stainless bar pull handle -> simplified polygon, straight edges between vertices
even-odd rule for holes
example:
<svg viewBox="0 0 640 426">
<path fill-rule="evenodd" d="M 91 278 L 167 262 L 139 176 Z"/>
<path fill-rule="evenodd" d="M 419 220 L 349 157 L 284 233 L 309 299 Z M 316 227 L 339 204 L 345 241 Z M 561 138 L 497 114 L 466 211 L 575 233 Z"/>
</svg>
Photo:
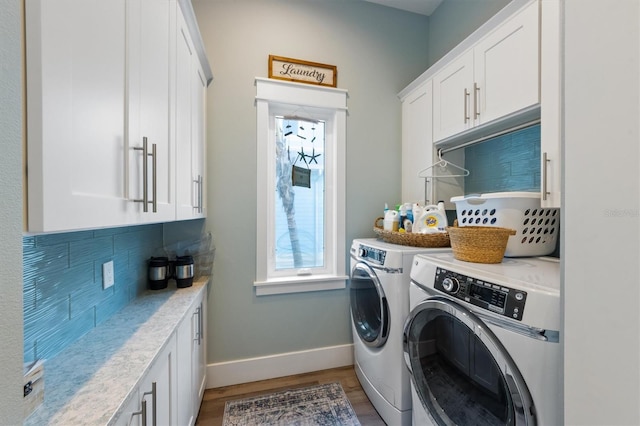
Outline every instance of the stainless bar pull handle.
<svg viewBox="0 0 640 426">
<path fill-rule="evenodd" d="M 156 392 L 157 386 L 157 382 L 153 381 L 152 384 L 152 391 L 143 393 L 143 405 L 145 407 L 144 411 L 143 418 L 146 417 L 146 401 L 144 398 L 147 394 L 152 396 L 153 411 L 152 412 L 152 426 L 156 426 L 157 422 L 157 390 Z M 146 418 L 142 424 L 146 426 Z"/>
<path fill-rule="evenodd" d="M 464 123 L 466 124 L 469 120 L 470 118 L 468 112 L 468 102 L 470 94 L 466 87 L 464 90 Z"/>
<path fill-rule="evenodd" d="M 157 144 L 153 143 L 152 146 L 152 186 L 153 200 L 151 201 L 152 205 L 152 210 L 155 214 L 157 211 Z"/>
<path fill-rule="evenodd" d="M 479 101 L 479 93 L 480 89 L 477 84 L 477 83 L 474 82 L 474 119 L 477 119 L 480 115 L 478 103 Z"/>
<path fill-rule="evenodd" d="M 197 179 L 196 179 L 192 181 L 196 184 L 196 195 L 195 193 L 196 202 L 194 206 L 194 208 L 198 213 L 202 213 L 203 209 L 202 201 L 203 199 L 203 180 L 202 175 L 198 175 Z"/>
<path fill-rule="evenodd" d="M 141 402 L 141 410 L 137 412 L 132 412 L 131 417 L 129 424 L 131 424 L 131 419 L 137 415 L 141 415 L 142 421 L 142 426 L 146 426 L 147 418 L 147 405 L 146 400 L 143 399 Z"/>
<path fill-rule="evenodd" d="M 143 212 L 148 212 L 148 164 L 147 166 L 148 148 L 147 137 L 143 137 L 143 148 L 136 147 L 132 149 L 142 151 L 143 163 L 143 180 L 142 178 L 143 184 L 142 199 L 136 199 L 132 201 L 139 202 L 143 203 Z"/>
<path fill-rule="evenodd" d="M 203 176 L 201 175 L 199 175 L 199 213 L 202 213 L 204 209 L 203 202 L 203 189 L 204 191 L 203 184 Z"/>
<path fill-rule="evenodd" d="M 547 152 L 543 152 L 542 157 L 542 201 L 546 201 L 548 197 L 546 196 L 550 195 L 550 192 L 548 192 L 548 185 L 547 181 L 548 179 L 547 166 L 550 161 Z"/>
<path fill-rule="evenodd" d="M 198 175 L 198 189 L 199 187 L 198 196 L 198 213 L 202 213 L 204 211 L 204 207 L 202 204 L 202 193 L 204 190 L 204 182 L 202 176 L 203 175 Z"/>
<path fill-rule="evenodd" d="M 204 314 L 202 302 L 200 306 L 199 319 L 199 339 L 200 337 L 199 345 L 201 344 L 204 337 Z"/>
<path fill-rule="evenodd" d="M 199 346 L 201 342 L 201 307 L 198 307 L 195 312 L 196 313 L 193 314 L 197 316 L 196 329 L 196 335 L 194 339 L 198 344 Z"/>
</svg>

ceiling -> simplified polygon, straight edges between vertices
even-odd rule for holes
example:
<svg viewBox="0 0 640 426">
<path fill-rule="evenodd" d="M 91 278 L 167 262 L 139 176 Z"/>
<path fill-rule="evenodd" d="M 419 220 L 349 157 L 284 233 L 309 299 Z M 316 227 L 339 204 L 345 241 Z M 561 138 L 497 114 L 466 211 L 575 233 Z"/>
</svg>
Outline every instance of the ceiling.
<svg viewBox="0 0 640 426">
<path fill-rule="evenodd" d="M 374 3 L 419 14 L 430 16 L 434 11 L 442 2 L 444 0 L 364 0 Z"/>
</svg>

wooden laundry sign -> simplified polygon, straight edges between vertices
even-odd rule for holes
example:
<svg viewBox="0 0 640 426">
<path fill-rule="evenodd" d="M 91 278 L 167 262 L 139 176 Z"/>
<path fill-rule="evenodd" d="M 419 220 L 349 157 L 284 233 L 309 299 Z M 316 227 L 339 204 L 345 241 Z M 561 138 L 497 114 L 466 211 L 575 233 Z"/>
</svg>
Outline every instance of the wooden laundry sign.
<svg viewBox="0 0 640 426">
<path fill-rule="evenodd" d="M 269 78 L 326 86 L 333 87 L 337 87 L 337 68 L 336 66 L 277 56 L 269 55 Z"/>
</svg>

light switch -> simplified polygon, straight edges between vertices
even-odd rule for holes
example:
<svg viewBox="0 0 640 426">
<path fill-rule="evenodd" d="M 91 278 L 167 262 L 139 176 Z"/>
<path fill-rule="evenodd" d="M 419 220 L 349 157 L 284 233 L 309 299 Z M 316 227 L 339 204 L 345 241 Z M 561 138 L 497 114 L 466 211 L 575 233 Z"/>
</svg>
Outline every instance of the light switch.
<svg viewBox="0 0 640 426">
<path fill-rule="evenodd" d="M 114 285 L 114 265 L 113 261 L 109 261 L 102 265 L 103 289 L 106 289 Z"/>
</svg>

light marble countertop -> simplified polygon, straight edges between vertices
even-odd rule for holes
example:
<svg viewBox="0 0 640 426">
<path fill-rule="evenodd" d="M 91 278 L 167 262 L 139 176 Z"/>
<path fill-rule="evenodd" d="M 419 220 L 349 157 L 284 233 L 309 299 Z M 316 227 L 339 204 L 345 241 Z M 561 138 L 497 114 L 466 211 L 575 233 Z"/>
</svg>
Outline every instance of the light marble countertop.
<svg viewBox="0 0 640 426">
<path fill-rule="evenodd" d="M 207 288 L 208 276 L 194 281 L 191 287 L 177 289 L 170 284 L 168 289 L 148 292 L 130 303 L 114 315 L 44 364 L 44 402 L 25 420 L 24 425 L 109 425 L 127 402 L 130 394 L 146 373 L 196 299 Z"/>
</svg>

